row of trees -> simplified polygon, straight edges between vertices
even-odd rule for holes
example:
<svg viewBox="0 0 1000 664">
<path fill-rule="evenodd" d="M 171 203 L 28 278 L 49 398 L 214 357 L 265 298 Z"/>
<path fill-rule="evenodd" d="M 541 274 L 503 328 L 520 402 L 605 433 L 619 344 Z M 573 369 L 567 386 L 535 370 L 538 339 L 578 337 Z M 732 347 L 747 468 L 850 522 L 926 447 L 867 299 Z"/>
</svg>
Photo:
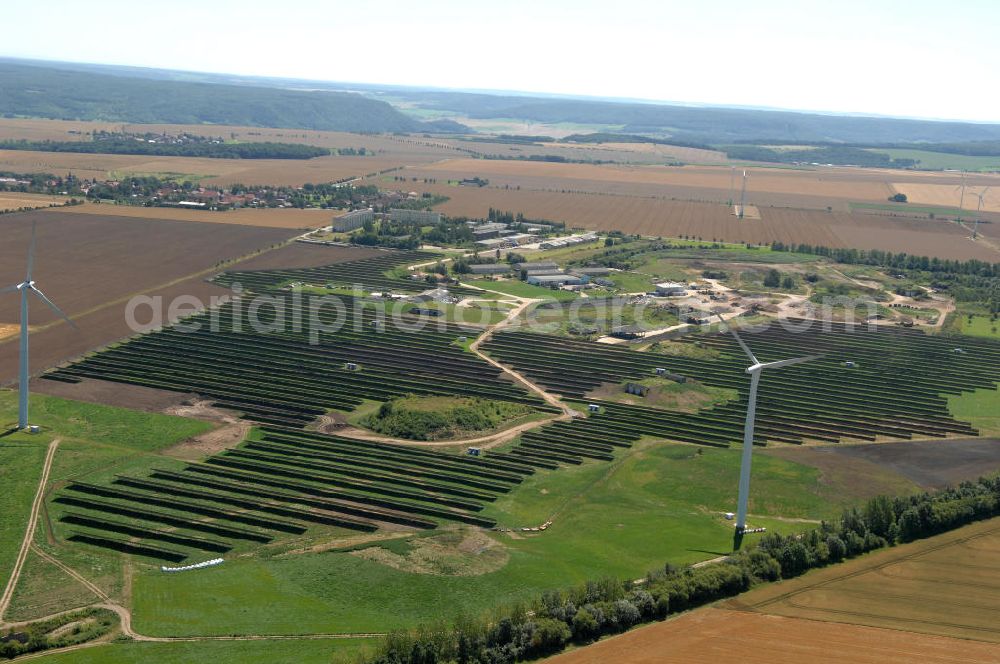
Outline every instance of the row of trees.
<svg viewBox="0 0 1000 664">
<path fill-rule="evenodd" d="M 940 290 L 947 290 L 959 302 L 973 303 L 985 307 L 991 314 L 1000 313 L 1000 263 L 992 263 L 974 259 L 964 261 L 891 252 L 880 250 L 866 250 L 835 248 L 805 244 L 789 244 L 774 242 L 770 247 L 776 251 L 786 251 L 824 256 L 840 263 L 876 266 L 904 273 L 918 281 L 930 281 L 931 285 Z"/>
<path fill-rule="evenodd" d="M 848 264 L 859 264 L 893 268 L 901 270 L 916 270 L 928 272 L 939 272 L 985 276 L 1000 277 L 1000 263 L 991 263 L 974 259 L 964 261 L 924 256 L 916 256 L 902 252 L 898 253 L 875 249 L 867 250 L 844 248 L 835 248 L 806 244 L 788 244 L 776 241 L 771 244 L 771 250 L 818 255 L 828 257 L 837 262 Z"/>
<path fill-rule="evenodd" d="M 920 160 L 905 158 L 893 158 L 887 153 L 849 146 L 828 146 L 799 149 L 786 149 L 778 150 L 758 145 L 736 145 L 725 147 L 726 154 L 730 159 L 779 163 L 816 163 L 886 168 L 914 168 Z"/>
<path fill-rule="evenodd" d="M 0 142 L 0 149 L 13 150 L 101 154 L 114 154 L 242 159 L 308 159 L 331 154 L 329 149 L 302 144 L 267 142 L 233 143 L 201 142 L 169 143 L 154 143 L 128 138 L 116 138 L 91 141 L 28 141 L 24 140 Z"/>
<path fill-rule="evenodd" d="M 648 574 L 641 585 L 629 580 L 602 579 L 563 591 L 548 591 L 527 604 L 512 606 L 485 617 L 460 619 L 451 627 L 440 626 L 390 634 L 376 653 L 367 659 L 368 664 L 423 664 L 435 662 L 486 663 L 497 664 L 530 660 L 556 653 L 570 643 L 585 644 L 606 635 L 622 632 L 638 624 L 662 619 L 671 614 L 742 593 L 756 584 L 795 577 L 812 568 L 824 566 L 877 549 L 926 537 L 1000 514 L 1000 475 L 936 492 L 897 498 L 878 496 L 861 508 L 846 511 L 841 518 L 799 535 L 766 534 L 757 544 L 727 558 L 724 562 L 697 568 L 676 568 L 669 564 Z"/>
</svg>

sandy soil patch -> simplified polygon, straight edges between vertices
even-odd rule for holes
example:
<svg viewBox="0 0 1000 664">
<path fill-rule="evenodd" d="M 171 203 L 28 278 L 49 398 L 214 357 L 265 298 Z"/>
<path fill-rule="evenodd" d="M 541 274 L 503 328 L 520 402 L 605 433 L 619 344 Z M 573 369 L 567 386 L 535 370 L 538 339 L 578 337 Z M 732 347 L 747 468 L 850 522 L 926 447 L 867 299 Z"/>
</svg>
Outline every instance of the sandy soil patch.
<svg viewBox="0 0 1000 664">
<path fill-rule="evenodd" d="M 187 402 L 169 407 L 163 412 L 172 415 L 208 421 L 218 424 L 217 428 L 179 443 L 162 451 L 166 455 L 189 460 L 198 459 L 213 455 L 238 445 L 246 436 L 252 427 L 251 423 L 223 410 L 212 407 L 210 399 Z"/>
<path fill-rule="evenodd" d="M 480 530 L 472 529 L 464 529 L 442 533 L 431 537 L 408 539 L 408 549 L 403 554 L 376 546 L 355 551 L 351 554 L 406 572 L 450 576 L 477 576 L 501 569 L 509 561 L 509 554 L 504 547 Z"/>
</svg>

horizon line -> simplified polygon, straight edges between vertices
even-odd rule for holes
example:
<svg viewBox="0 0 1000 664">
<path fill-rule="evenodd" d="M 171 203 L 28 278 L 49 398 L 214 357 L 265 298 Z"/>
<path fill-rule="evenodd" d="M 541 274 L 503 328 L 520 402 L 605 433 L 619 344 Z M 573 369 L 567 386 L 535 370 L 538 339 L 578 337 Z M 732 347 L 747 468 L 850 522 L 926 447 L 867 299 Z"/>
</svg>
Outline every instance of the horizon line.
<svg viewBox="0 0 1000 664">
<path fill-rule="evenodd" d="M 394 83 L 385 83 L 355 80 L 343 80 L 248 74 L 231 72 L 178 69 L 156 66 L 121 64 L 116 63 L 73 61 L 0 54 L 0 60 L 17 61 L 28 63 L 112 68 L 225 77 L 236 77 L 253 81 L 282 81 L 290 83 L 319 83 L 327 85 L 366 86 L 370 88 L 397 89 L 430 92 L 444 92 L 456 94 L 550 98 L 597 103 L 638 104 L 657 106 L 754 111 L 856 118 L 884 119 L 918 122 L 951 123 L 974 125 L 1000 125 L 1000 120 L 977 120 L 939 117 L 884 114 L 867 111 L 839 111 L 745 104 L 671 100 L 634 97 L 604 96 L 591 94 L 550 92 L 488 88 L 471 88 L 424 84 Z M 224 85 L 228 83 L 213 83 Z"/>
</svg>

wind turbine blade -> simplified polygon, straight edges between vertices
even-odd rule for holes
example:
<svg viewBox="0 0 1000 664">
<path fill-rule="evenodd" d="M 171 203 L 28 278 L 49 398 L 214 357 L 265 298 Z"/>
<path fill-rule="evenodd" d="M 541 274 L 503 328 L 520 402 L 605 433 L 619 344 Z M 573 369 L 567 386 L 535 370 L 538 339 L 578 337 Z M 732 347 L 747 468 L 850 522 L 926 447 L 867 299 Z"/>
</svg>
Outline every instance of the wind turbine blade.
<svg viewBox="0 0 1000 664">
<path fill-rule="evenodd" d="M 737 333 L 734 326 L 726 324 L 726 321 L 722 318 L 721 314 L 716 314 L 722 324 L 727 327 L 739 345 L 745 353 L 754 364 L 760 364 L 759 362 L 750 349 L 744 342 Z"/>
<path fill-rule="evenodd" d="M 75 329 L 79 329 L 77 325 L 60 309 L 38 289 L 32 286 L 30 290 L 52 309 L 55 313 L 68 323 Z"/>
<path fill-rule="evenodd" d="M 806 362 L 818 359 L 821 355 L 812 355 L 801 357 L 760 364 L 758 369 L 770 369 L 783 367 Z"/>
<path fill-rule="evenodd" d="M 11 285 L 0 289 L 0 294 L 5 293 L 12 292 L 16 292 L 18 289 L 18 285 Z"/>
<path fill-rule="evenodd" d="M 36 222 L 32 222 L 31 238 L 29 246 L 27 264 L 27 273 L 25 281 L 29 283 L 31 282 L 31 277 L 33 268 L 36 239 Z"/>
</svg>

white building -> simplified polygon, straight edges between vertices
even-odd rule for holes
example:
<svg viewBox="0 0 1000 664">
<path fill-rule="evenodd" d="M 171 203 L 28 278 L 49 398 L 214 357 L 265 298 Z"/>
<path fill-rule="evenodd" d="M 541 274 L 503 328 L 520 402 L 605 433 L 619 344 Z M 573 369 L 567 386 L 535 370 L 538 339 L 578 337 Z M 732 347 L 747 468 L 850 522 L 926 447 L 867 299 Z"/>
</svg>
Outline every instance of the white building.
<svg viewBox="0 0 1000 664">
<path fill-rule="evenodd" d="M 663 283 L 656 284 L 656 294 L 662 296 L 684 296 L 687 292 L 687 288 L 684 284 L 673 282 L 665 282 Z"/>
</svg>

